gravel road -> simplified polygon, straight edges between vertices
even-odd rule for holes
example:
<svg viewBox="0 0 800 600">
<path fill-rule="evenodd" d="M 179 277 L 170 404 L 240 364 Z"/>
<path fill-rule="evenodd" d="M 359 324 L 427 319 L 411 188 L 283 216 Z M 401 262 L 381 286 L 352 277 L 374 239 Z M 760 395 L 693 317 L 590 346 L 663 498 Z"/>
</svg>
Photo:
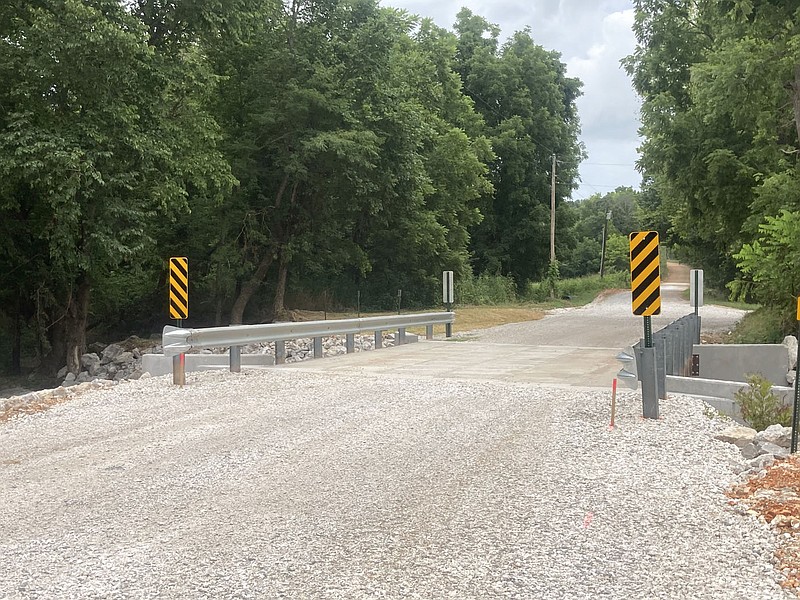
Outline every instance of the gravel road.
<svg viewBox="0 0 800 600">
<path fill-rule="evenodd" d="M 512 344 L 607 348 L 625 346 L 635 343 L 643 334 L 643 319 L 631 315 L 631 296 L 629 290 L 602 297 L 583 307 L 554 310 L 540 320 L 500 326 L 470 333 L 468 338 L 488 343 L 508 343 Z M 662 283 L 662 314 L 652 317 L 653 331 L 658 330 L 684 315 L 691 313 L 693 309 L 682 296 L 682 292 L 687 288 L 687 284 Z M 703 332 L 729 331 L 745 315 L 747 311 L 716 305 L 707 305 L 699 309 Z"/>
<path fill-rule="evenodd" d="M 636 395 L 622 393 L 617 430 L 608 430 L 608 395 L 522 384 L 359 377 L 275 369 L 234 374 L 214 372 L 188 375 L 186 388 L 173 387 L 164 376 L 91 392 L 44 413 L 0 423 L 0 532 L 0 598 L 516 598 L 573 599 L 606 598 L 776 599 L 787 597 L 777 584 L 770 557 L 776 541 L 767 527 L 732 510 L 724 494 L 740 461 L 737 450 L 710 437 L 723 423 L 705 416 L 701 401 L 677 396 L 661 403 L 662 420 L 644 422 Z"/>
</svg>

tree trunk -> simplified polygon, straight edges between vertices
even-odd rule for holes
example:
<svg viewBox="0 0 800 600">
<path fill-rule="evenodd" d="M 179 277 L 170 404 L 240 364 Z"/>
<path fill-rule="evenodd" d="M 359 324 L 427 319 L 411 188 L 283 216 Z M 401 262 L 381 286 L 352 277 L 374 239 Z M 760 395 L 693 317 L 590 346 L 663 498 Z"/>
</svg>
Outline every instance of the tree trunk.
<svg viewBox="0 0 800 600">
<path fill-rule="evenodd" d="M 21 375 L 21 301 L 19 292 L 16 296 L 15 303 L 11 317 L 12 336 L 11 361 L 11 375 Z"/>
<path fill-rule="evenodd" d="M 81 357 L 86 349 L 86 333 L 90 295 L 90 284 L 88 278 L 84 273 L 79 281 L 74 301 L 66 319 L 66 339 L 67 359 L 66 363 L 69 372 L 77 374 L 81 372 Z"/>
<path fill-rule="evenodd" d="M 230 325 L 236 325 L 242 324 L 244 310 L 251 298 L 263 281 L 274 259 L 273 253 L 267 249 L 265 256 L 261 259 L 255 272 L 251 278 L 243 285 L 233 305 L 230 315 Z"/>
<path fill-rule="evenodd" d="M 242 324 L 244 311 L 248 303 L 258 288 L 264 280 L 274 259 L 274 254 L 271 247 L 265 248 L 265 254 L 259 263 L 254 274 L 242 287 L 231 309 L 230 318 L 230 325 L 236 325 Z M 275 210 L 281 207 L 283 196 L 289 182 L 289 175 L 286 173 L 276 194 L 275 203 Z M 293 187 L 293 195 L 297 188 L 297 183 Z"/>
<path fill-rule="evenodd" d="M 286 310 L 284 304 L 286 287 L 288 272 L 288 262 L 282 252 L 280 261 L 277 284 L 273 307 L 273 320 L 284 320 L 286 315 Z"/>
<path fill-rule="evenodd" d="M 52 374 L 58 371 L 61 365 L 66 364 L 68 371 L 77 375 L 81 370 L 81 357 L 86 348 L 86 333 L 91 287 L 88 275 L 84 273 L 80 275 L 74 289 L 70 291 L 67 298 L 65 311 L 60 320 L 52 325 L 51 352 L 43 367 Z"/>
<path fill-rule="evenodd" d="M 800 140 L 800 63 L 795 65 L 794 80 L 791 85 L 792 91 L 792 96 L 794 112 L 794 116 L 798 140 Z"/>
</svg>

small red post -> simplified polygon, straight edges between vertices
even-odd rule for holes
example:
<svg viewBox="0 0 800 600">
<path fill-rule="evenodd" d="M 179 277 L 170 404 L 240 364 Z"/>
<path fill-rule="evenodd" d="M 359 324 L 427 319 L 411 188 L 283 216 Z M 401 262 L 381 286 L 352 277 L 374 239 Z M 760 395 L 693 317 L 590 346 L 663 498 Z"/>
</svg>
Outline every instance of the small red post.
<svg viewBox="0 0 800 600">
<path fill-rule="evenodd" d="M 611 417 L 610 428 L 614 429 L 615 425 L 616 399 L 617 379 L 614 377 L 612 384 L 612 392 L 611 413 Z"/>
</svg>

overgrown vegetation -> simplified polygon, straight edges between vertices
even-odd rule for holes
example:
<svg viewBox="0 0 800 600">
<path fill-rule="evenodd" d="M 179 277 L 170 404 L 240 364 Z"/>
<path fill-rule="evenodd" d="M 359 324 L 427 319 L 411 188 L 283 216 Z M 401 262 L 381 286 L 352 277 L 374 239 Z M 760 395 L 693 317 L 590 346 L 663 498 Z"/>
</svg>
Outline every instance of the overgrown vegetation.
<svg viewBox="0 0 800 600">
<path fill-rule="evenodd" d="M 577 305 L 585 304 L 595 298 L 598 294 L 607 289 L 630 289 L 630 273 L 618 272 L 612 272 L 602 278 L 598 275 L 594 275 L 558 280 L 556 287 L 556 298 L 562 300 L 568 300 Z M 550 298 L 550 285 L 548 281 L 529 283 L 525 291 L 524 299 L 531 302 L 547 302 Z"/>
<path fill-rule="evenodd" d="M 745 316 L 725 339 L 727 343 L 745 344 L 764 343 L 781 343 L 787 332 L 792 330 L 785 320 L 785 316 L 782 311 L 773 307 L 761 307 Z"/>
<path fill-rule="evenodd" d="M 624 62 L 642 99 L 642 157 L 640 163 L 645 181 L 639 203 L 652 221 L 663 223 L 666 243 L 675 248 L 677 258 L 705 270 L 706 285 L 722 289 L 728 286 L 735 299 L 762 304 L 767 309 L 753 320 L 766 318 L 782 330 L 773 339 L 792 331 L 791 317 L 800 288 L 797 266 L 800 255 L 800 91 L 800 6 L 795 2 L 737 0 L 722 2 L 635 0 L 635 32 L 639 46 Z"/>
<path fill-rule="evenodd" d="M 748 387 L 740 389 L 735 395 L 735 399 L 741 411 L 743 419 L 754 429 L 762 431 L 773 424 L 779 424 L 790 427 L 792 415 L 791 407 L 783 405 L 781 401 L 771 390 L 773 384 L 760 374 L 751 374 L 747 376 Z"/>
<path fill-rule="evenodd" d="M 495 305 L 512 303 L 517 301 L 516 284 L 510 276 L 492 275 L 484 273 L 476 277 L 471 275 L 458 279 L 455 283 L 455 294 L 459 304 L 474 305 Z"/>
</svg>

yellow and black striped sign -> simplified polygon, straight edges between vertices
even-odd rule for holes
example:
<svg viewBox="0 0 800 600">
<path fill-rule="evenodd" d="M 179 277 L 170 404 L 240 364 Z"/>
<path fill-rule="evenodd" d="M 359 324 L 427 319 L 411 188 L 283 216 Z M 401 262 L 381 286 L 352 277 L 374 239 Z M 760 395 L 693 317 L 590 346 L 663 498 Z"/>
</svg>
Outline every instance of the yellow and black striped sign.
<svg viewBox="0 0 800 600">
<path fill-rule="evenodd" d="M 170 262 L 169 305 L 170 317 L 174 319 L 188 319 L 188 257 L 171 257 Z"/>
<path fill-rule="evenodd" d="M 632 310 L 634 315 L 643 316 L 659 315 L 661 311 L 660 279 L 659 235 L 654 231 L 630 233 L 630 256 L 632 303 Z"/>
</svg>

